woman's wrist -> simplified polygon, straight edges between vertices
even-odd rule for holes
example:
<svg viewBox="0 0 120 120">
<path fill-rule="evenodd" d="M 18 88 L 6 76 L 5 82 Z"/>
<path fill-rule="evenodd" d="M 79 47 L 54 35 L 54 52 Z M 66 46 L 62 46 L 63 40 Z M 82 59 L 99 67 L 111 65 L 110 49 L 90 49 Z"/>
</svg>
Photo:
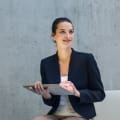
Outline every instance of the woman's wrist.
<svg viewBox="0 0 120 120">
<path fill-rule="evenodd" d="M 80 97 L 80 92 L 77 90 L 75 90 L 74 94 L 76 97 Z"/>
<path fill-rule="evenodd" d="M 52 95 L 51 97 L 51 94 L 46 94 L 48 95 L 44 95 L 42 96 L 46 99 L 51 99 Z"/>
</svg>

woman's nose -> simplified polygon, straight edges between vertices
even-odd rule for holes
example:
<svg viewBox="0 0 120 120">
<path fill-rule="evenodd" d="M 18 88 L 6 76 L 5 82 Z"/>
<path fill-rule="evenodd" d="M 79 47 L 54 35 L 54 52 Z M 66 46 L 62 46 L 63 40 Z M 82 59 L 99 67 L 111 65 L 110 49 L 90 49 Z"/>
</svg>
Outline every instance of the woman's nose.
<svg viewBox="0 0 120 120">
<path fill-rule="evenodd" d="M 66 37 L 69 38 L 70 37 L 70 33 L 66 33 Z"/>
</svg>

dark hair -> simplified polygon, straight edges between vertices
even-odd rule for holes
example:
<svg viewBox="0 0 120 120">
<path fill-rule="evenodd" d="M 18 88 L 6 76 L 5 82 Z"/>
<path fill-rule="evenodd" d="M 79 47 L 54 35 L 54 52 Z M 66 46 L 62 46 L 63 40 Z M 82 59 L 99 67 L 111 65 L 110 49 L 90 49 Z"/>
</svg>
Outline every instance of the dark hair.
<svg viewBox="0 0 120 120">
<path fill-rule="evenodd" d="M 57 25 L 61 22 L 68 22 L 72 24 L 73 25 L 70 19 L 69 19 L 65 17 L 58 17 L 60 18 L 56 18 L 53 22 L 52 27 L 52 33 L 56 33 Z"/>
</svg>

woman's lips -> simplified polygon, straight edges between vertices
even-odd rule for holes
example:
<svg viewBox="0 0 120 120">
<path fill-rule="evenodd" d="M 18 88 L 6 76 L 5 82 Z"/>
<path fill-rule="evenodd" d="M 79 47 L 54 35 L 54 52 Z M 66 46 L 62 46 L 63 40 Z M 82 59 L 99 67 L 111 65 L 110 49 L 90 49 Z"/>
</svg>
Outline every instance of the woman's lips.
<svg viewBox="0 0 120 120">
<path fill-rule="evenodd" d="M 62 40 L 65 42 L 71 42 L 71 40 Z"/>
</svg>

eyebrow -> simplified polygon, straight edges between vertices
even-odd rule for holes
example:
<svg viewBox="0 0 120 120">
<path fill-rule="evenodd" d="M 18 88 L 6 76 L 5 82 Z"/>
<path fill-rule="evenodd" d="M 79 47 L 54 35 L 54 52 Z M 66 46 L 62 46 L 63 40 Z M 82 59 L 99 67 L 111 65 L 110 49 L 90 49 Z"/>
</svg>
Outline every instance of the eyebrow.
<svg viewBox="0 0 120 120">
<path fill-rule="evenodd" d="M 61 30 L 66 30 L 64 29 L 58 29 Z M 69 30 L 73 30 L 75 29 L 71 29 Z"/>
<path fill-rule="evenodd" d="M 61 30 L 66 30 L 64 29 L 58 29 Z"/>
</svg>

